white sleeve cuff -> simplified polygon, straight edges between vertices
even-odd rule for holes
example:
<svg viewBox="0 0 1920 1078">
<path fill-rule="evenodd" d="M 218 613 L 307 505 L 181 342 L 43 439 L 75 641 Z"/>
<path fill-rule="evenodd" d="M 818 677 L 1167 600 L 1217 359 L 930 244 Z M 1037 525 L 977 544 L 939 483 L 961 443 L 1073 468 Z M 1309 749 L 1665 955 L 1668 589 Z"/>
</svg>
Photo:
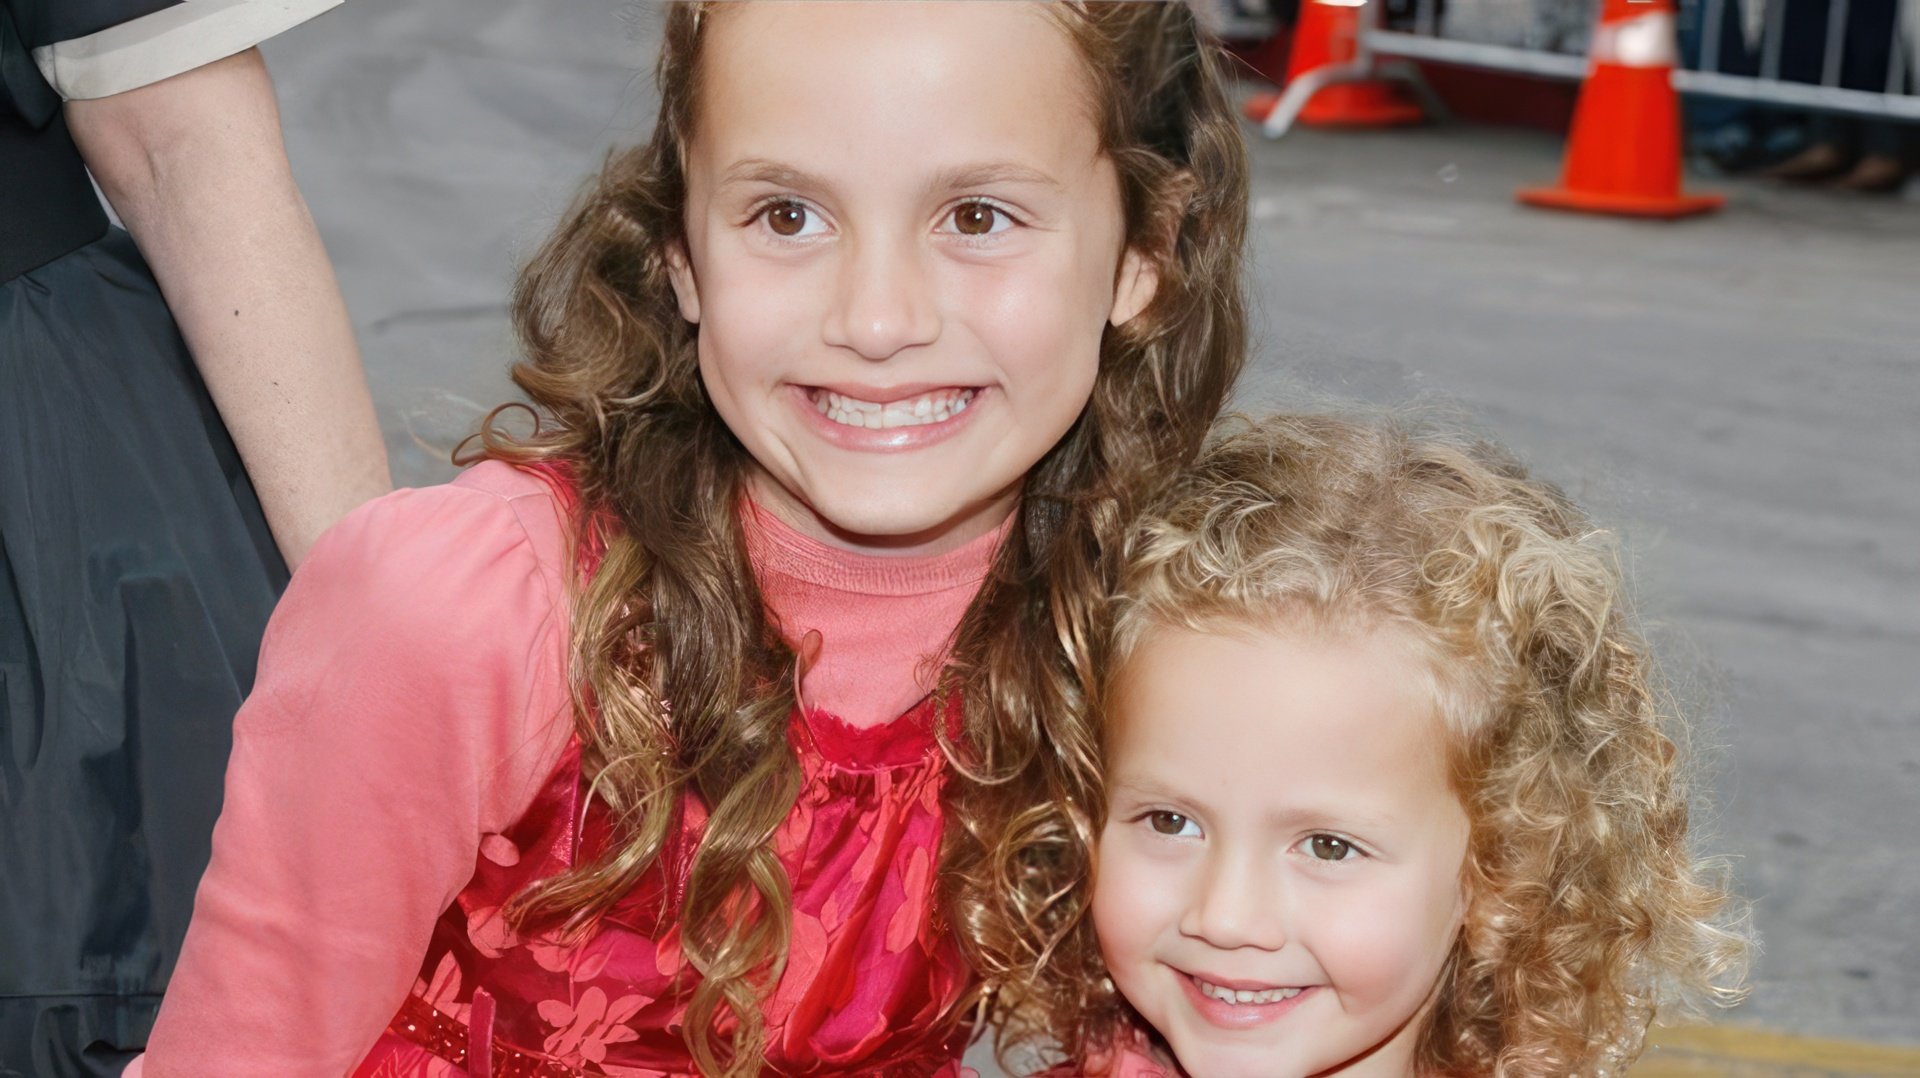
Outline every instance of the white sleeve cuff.
<svg viewBox="0 0 1920 1078">
<path fill-rule="evenodd" d="M 87 36 L 36 48 L 32 56 L 43 75 L 64 99 L 103 98 L 150 84 L 243 51 L 338 5 L 343 0 L 188 0 Z"/>
</svg>

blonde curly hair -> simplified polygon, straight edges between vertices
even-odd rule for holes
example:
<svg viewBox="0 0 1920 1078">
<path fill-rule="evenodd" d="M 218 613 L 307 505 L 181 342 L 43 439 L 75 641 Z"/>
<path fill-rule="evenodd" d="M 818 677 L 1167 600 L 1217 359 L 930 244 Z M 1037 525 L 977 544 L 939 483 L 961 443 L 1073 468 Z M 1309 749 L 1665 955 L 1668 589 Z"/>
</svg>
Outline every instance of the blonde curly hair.
<svg viewBox="0 0 1920 1078">
<path fill-rule="evenodd" d="M 1182 481 L 1134 531 L 1111 608 L 1097 682 L 1086 693 L 1091 722 L 1145 637 L 1163 626 L 1203 632 L 1296 621 L 1397 629 L 1421 644 L 1430 663 L 1449 746 L 1448 769 L 1472 827 L 1462 881 L 1471 900 L 1417 1054 L 1421 1073 L 1523 1078 L 1613 1074 L 1637 1056 L 1654 1013 L 1736 1003 L 1750 942 L 1721 864 L 1690 853 L 1681 723 L 1630 613 L 1612 542 L 1554 487 L 1530 478 L 1512 459 L 1482 443 L 1424 434 L 1406 423 L 1317 416 L 1230 420 Z M 1064 804 L 1055 811 L 1086 818 L 1057 830 L 1077 839 L 1029 862 L 1023 890 L 1042 959 L 1000 984 L 1017 1000 L 1006 1039 L 1015 1044 L 1051 1037 L 1076 1058 L 1096 1057 L 1135 1021 L 1105 978 L 1087 909 L 1092 850 L 1085 842 L 1104 812 L 1095 789 L 1086 811 Z"/>
</svg>

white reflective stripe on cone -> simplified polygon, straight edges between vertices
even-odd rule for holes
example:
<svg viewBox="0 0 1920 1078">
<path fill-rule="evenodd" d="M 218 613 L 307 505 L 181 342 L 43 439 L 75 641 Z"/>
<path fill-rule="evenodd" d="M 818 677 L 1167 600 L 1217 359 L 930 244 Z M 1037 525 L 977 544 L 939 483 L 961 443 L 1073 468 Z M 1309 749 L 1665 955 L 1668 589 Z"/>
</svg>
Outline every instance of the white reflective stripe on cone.
<svg viewBox="0 0 1920 1078">
<path fill-rule="evenodd" d="M 1618 22 L 1602 24 L 1596 30 L 1590 57 L 1593 62 L 1636 68 L 1673 67 L 1678 65 L 1675 21 L 1671 12 L 1654 12 Z"/>
</svg>

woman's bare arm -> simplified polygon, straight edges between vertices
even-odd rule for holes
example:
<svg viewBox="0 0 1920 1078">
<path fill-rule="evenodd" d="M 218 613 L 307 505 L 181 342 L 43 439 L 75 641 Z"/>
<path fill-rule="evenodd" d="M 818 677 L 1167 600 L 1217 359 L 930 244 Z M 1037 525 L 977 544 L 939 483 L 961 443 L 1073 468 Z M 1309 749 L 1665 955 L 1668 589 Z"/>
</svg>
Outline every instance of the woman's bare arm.
<svg viewBox="0 0 1920 1078">
<path fill-rule="evenodd" d="M 298 564 L 319 534 L 353 508 L 391 488 L 386 454 L 347 313 L 323 245 L 288 166 L 273 87 L 256 49 L 126 93 L 67 103 L 69 125 L 96 180 L 151 266 L 253 482 L 278 545 L 290 566 Z"/>
</svg>

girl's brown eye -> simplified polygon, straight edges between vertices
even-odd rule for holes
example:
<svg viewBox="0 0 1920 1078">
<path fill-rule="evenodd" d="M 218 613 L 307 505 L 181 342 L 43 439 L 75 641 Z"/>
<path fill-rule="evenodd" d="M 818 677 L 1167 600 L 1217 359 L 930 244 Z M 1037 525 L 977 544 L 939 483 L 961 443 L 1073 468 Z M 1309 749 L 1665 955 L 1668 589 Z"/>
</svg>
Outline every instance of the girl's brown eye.
<svg viewBox="0 0 1920 1078">
<path fill-rule="evenodd" d="M 998 211 L 988 203 L 972 202 L 962 205 L 954 210 L 953 218 L 958 232 L 965 235 L 986 235 L 992 231 Z"/>
<path fill-rule="evenodd" d="M 1188 818 L 1174 812 L 1159 811 L 1150 814 L 1149 819 L 1150 826 L 1158 833 L 1171 836 L 1181 834 L 1186 828 L 1188 824 Z"/>
<path fill-rule="evenodd" d="M 787 237 L 798 235 L 806 224 L 807 210 L 797 203 L 777 203 L 767 210 L 768 224 L 776 234 Z"/>
<path fill-rule="evenodd" d="M 1332 835 L 1315 835 L 1310 840 L 1310 851 L 1313 857 L 1325 861 L 1344 861 L 1357 852 L 1351 843 Z"/>
</svg>

